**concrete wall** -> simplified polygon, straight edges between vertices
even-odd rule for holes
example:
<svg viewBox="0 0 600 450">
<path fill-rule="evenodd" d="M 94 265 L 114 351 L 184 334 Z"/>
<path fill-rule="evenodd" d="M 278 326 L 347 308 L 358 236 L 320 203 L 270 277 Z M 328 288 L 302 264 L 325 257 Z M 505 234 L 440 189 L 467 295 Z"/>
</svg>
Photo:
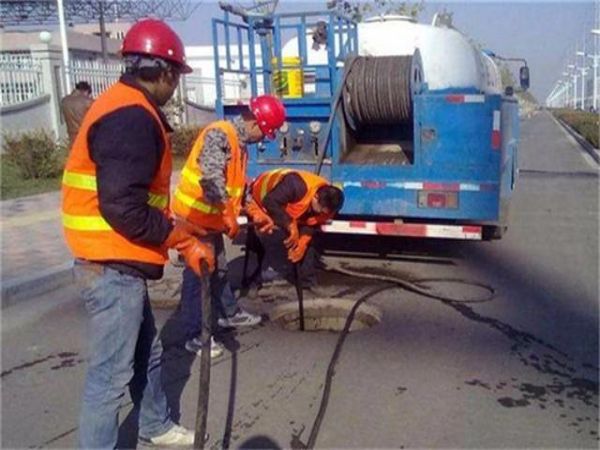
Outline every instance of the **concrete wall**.
<svg viewBox="0 0 600 450">
<path fill-rule="evenodd" d="M 0 123 L 2 132 L 0 135 L 0 146 L 3 144 L 3 138 L 5 133 L 18 133 L 40 129 L 45 129 L 51 132 L 53 128 L 49 120 L 51 116 L 51 96 L 47 94 L 36 99 L 15 105 L 0 107 Z M 4 148 L 0 147 L 2 153 Z"/>
</svg>

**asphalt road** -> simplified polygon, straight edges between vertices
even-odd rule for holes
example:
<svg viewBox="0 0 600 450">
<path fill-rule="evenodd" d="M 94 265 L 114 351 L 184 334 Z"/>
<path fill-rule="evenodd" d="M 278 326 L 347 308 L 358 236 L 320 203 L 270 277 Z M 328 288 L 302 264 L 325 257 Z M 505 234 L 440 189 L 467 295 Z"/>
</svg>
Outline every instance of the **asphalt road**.
<svg viewBox="0 0 600 450">
<path fill-rule="evenodd" d="M 428 286 L 441 295 L 471 299 L 487 294 L 484 288 L 468 284 L 469 279 L 495 289 L 494 300 L 483 303 L 443 302 L 395 287 L 373 295 L 367 302 L 381 310 L 382 321 L 371 329 L 350 333 L 342 348 L 315 446 L 322 448 L 550 448 L 598 448 L 598 169 L 583 152 L 545 112 L 522 123 L 522 143 L 519 156 L 522 171 L 513 204 L 511 227 L 502 241 L 486 242 L 401 241 L 339 238 L 330 244 L 325 260 L 364 273 L 382 273 L 406 280 L 453 277 L 466 283 L 430 282 Z M 297 448 L 306 443 L 319 408 L 327 370 L 339 335 L 330 332 L 304 333 L 284 331 L 276 324 L 268 323 L 254 329 L 220 336 L 229 351 L 213 364 L 209 417 L 210 447 Z M 75 441 L 79 401 L 85 370 L 85 315 L 72 287 L 2 310 L 2 448 L 45 447 L 72 447 Z M 181 348 L 178 324 L 172 310 L 156 310 L 165 341 L 165 379 L 173 412 L 189 428 L 194 426 L 199 362 Z M 355 299 L 380 287 L 382 283 L 323 272 L 319 295 Z M 258 298 L 246 301 L 246 306 L 262 312 L 282 302 L 294 299 L 293 288 L 285 286 L 266 288 Z M 135 443 L 135 417 L 127 395 L 123 409 L 120 445 L 131 448 Z M 362 257 L 347 256 L 361 249 Z"/>
</svg>

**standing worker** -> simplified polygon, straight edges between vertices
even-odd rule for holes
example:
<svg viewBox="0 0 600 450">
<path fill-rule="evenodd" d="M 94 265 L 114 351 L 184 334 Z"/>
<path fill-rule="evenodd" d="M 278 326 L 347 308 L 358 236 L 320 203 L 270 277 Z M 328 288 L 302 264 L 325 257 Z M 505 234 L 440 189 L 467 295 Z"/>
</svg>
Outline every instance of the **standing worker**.
<svg viewBox="0 0 600 450">
<path fill-rule="evenodd" d="M 79 81 L 76 85 L 73 91 L 62 99 L 60 105 L 67 129 L 70 143 L 73 143 L 78 132 L 84 117 L 93 102 L 91 86 L 87 81 Z"/>
<path fill-rule="evenodd" d="M 261 318 L 239 308 L 227 277 L 227 263 L 222 232 L 234 239 L 239 230 L 237 222 L 245 190 L 247 153 L 246 144 L 261 142 L 266 137 L 272 139 L 285 120 L 285 109 L 280 100 L 271 95 L 261 95 L 250 100 L 249 107 L 231 121 L 220 120 L 208 125 L 200 134 L 196 140 L 181 174 L 180 182 L 174 193 L 171 207 L 176 216 L 208 231 L 208 235 L 200 239 L 204 242 L 213 246 L 216 256 L 216 269 L 210 278 L 211 298 L 214 309 L 220 317 L 217 322 L 222 327 L 252 326 L 258 324 Z M 185 349 L 200 356 L 202 350 L 200 337 L 201 325 L 201 280 L 190 267 L 185 267 L 183 274 L 180 309 L 185 328 L 186 340 Z M 223 353 L 221 346 L 213 341 L 211 345 L 211 356 L 215 357 Z"/>
<path fill-rule="evenodd" d="M 332 219 L 343 206 L 344 194 L 340 189 L 332 185 L 325 179 L 308 171 L 284 169 L 276 169 L 261 174 L 253 181 L 246 209 L 247 213 L 254 223 L 261 243 L 267 250 L 266 254 L 269 258 L 263 269 L 271 267 L 289 280 L 291 276 L 286 258 L 291 263 L 303 262 L 301 269 L 302 277 L 307 284 L 314 285 L 316 264 L 311 257 L 309 261 L 303 261 L 312 239 L 314 229 Z"/>
<path fill-rule="evenodd" d="M 93 103 L 74 142 L 64 171 L 62 191 L 63 225 L 67 243 L 75 257 L 74 274 L 89 317 L 89 362 L 83 395 L 79 429 L 80 448 L 116 448 L 118 432 L 118 411 L 127 386 L 139 413 L 139 442 L 145 445 L 167 447 L 193 444 L 194 432 L 174 423 L 170 417 L 165 394 L 161 382 L 161 361 L 162 349 L 148 297 L 147 280 L 162 278 L 168 248 L 176 248 L 191 267 L 200 274 L 203 261 L 211 268 L 214 264 L 212 250 L 194 238 L 190 224 L 170 221 L 168 213 L 172 150 L 167 135 L 172 130 L 160 109 L 172 96 L 179 83 L 180 75 L 192 71 L 185 61 L 183 44 L 175 32 L 165 23 L 159 20 L 145 19 L 134 24 L 126 34 L 122 46 L 125 74 Z"/>
</svg>

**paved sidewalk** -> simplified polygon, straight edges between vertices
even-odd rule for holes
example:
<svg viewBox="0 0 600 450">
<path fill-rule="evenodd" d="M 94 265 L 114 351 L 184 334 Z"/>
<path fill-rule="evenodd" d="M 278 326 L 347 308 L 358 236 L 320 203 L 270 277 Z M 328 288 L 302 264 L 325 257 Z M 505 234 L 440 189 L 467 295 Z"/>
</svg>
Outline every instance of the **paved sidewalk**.
<svg viewBox="0 0 600 450">
<path fill-rule="evenodd" d="M 60 220 L 60 192 L 57 191 L 38 195 L 0 202 L 0 225 L 2 241 L 2 256 L 1 275 L 3 307 L 10 305 L 16 300 L 55 288 L 60 283 L 68 282 L 67 274 L 70 277 L 71 256 L 64 242 Z"/>
<path fill-rule="evenodd" d="M 60 190 L 47 193 L 0 202 L 0 221 L 2 257 L 1 262 L 2 307 L 7 307 L 17 301 L 47 292 L 71 281 L 72 257 L 65 243 L 60 218 Z M 174 172 L 171 181 L 172 188 L 176 185 L 179 176 L 178 172 Z"/>
</svg>

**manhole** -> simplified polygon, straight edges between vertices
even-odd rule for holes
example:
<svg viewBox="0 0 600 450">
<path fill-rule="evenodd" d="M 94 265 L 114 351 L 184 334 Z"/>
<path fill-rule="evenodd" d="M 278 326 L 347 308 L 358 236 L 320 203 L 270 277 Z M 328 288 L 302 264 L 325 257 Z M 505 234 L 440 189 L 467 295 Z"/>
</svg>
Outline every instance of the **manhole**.
<svg viewBox="0 0 600 450">
<path fill-rule="evenodd" d="M 342 331 L 345 325 L 348 316 L 356 302 L 355 300 L 326 298 L 304 299 L 304 319 L 306 331 Z M 300 327 L 298 302 L 290 302 L 274 307 L 270 314 L 271 321 L 276 323 L 286 330 L 298 331 Z M 363 330 L 378 324 L 381 320 L 381 311 L 372 305 L 362 303 L 357 310 L 349 331 Z"/>
</svg>

